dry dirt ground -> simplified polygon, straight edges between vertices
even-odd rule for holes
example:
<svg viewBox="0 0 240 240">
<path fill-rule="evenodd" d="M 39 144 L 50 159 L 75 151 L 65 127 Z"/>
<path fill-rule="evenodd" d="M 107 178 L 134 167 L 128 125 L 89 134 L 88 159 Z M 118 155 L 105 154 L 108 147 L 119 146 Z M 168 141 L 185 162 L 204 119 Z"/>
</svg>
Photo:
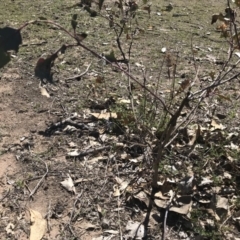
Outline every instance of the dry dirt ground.
<svg viewBox="0 0 240 240">
<path fill-rule="evenodd" d="M 121 134 L 122 128 L 109 131 L 109 122 L 104 120 L 98 121 L 89 113 L 103 110 L 112 98 L 127 98 L 127 82 L 122 74 L 109 67 L 105 70 L 93 55 L 80 48 L 72 49 L 56 60 L 54 71 L 54 83 L 46 86 L 50 98 L 41 95 L 39 81 L 34 75 L 34 68 L 38 58 L 43 54 L 48 54 L 55 51 L 69 39 L 55 27 L 38 24 L 22 30 L 23 43 L 18 54 L 13 56 L 11 62 L 0 71 L 0 239 L 15 239 L 22 240 L 29 239 L 30 233 L 32 210 L 39 212 L 46 222 L 46 230 L 43 239 L 67 239 L 110 239 L 131 238 L 125 227 L 130 220 L 143 222 L 148 199 L 124 194 L 118 194 L 116 188 L 123 185 L 122 180 L 126 181 L 131 188 L 138 185 L 138 189 L 150 189 L 150 163 L 142 163 L 140 159 L 146 149 L 139 136 L 126 136 Z M 179 75 L 195 76 L 194 67 L 191 61 L 191 40 L 199 53 L 199 59 L 205 59 L 207 49 L 220 60 L 227 51 L 223 41 L 210 23 L 212 14 L 223 10 L 226 5 L 225 1 L 173 1 L 173 9 L 170 13 L 161 10 L 168 6 L 168 1 L 152 1 L 153 6 L 150 20 L 145 10 L 139 18 L 140 26 L 146 30 L 133 47 L 132 71 L 141 78 L 142 74 L 137 67 L 141 64 L 148 67 L 150 80 L 158 76 L 159 69 L 159 60 L 162 56 L 161 49 L 165 47 L 181 52 Z M 85 44 L 100 53 L 109 49 L 113 43 L 114 32 L 108 28 L 108 22 L 97 18 L 90 18 L 87 13 L 79 8 L 67 8 L 77 2 L 72 0 L 66 1 L 17 1 L 1 0 L 0 27 L 9 26 L 17 28 L 29 20 L 45 17 L 60 23 L 70 31 L 71 15 L 78 12 L 81 31 L 89 31 Z M 197 229 L 184 217 L 172 214 L 169 218 L 167 239 L 226 239 L 215 233 L 214 237 L 207 235 L 210 230 Z M 148 239 L 160 239 L 162 234 L 163 211 L 155 206 L 151 220 Z M 69 177 L 74 181 L 75 193 L 66 190 L 60 183 Z M 80 79 L 65 80 L 84 71 L 92 63 L 87 74 Z M 236 125 L 239 108 L 235 106 L 231 122 Z M 201 69 L 202 78 L 210 72 L 203 71 L 212 64 L 206 61 Z M 232 239 L 236 239 L 239 228 L 229 227 Z M 97 148 L 98 151 L 80 156 L 79 153 Z M 236 86 L 232 91 L 236 100 L 239 93 Z M 163 92 L 168 90 L 168 83 L 163 88 Z M 101 76 L 104 76 L 104 83 L 101 83 Z M 222 107 L 219 112 L 226 113 Z M 141 166 L 148 167 L 143 171 Z M 111 5 L 110 1 L 104 3 Z"/>
</svg>

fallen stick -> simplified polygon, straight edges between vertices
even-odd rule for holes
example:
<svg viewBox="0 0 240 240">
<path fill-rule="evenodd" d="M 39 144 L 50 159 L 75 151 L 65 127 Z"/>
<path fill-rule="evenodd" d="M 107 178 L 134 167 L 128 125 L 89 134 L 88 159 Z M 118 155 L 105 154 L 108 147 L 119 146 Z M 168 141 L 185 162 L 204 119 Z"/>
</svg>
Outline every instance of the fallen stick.
<svg viewBox="0 0 240 240">
<path fill-rule="evenodd" d="M 78 75 L 64 79 L 67 80 L 73 80 L 77 78 L 80 78 L 85 75 L 88 71 L 92 63 L 90 63 L 87 68 L 84 72 Z"/>
<path fill-rule="evenodd" d="M 112 147 L 108 146 L 104 146 L 104 147 L 95 148 L 95 149 L 88 150 L 81 152 L 78 153 L 71 156 L 72 155 L 68 155 L 68 157 L 81 157 L 96 153 L 103 150 L 108 150 Z"/>
<path fill-rule="evenodd" d="M 46 163 L 44 161 L 46 168 L 46 172 L 45 173 L 37 184 L 36 186 L 31 192 L 29 196 L 30 199 L 36 192 L 45 178 L 47 176 L 48 172 L 48 167 Z"/>
</svg>

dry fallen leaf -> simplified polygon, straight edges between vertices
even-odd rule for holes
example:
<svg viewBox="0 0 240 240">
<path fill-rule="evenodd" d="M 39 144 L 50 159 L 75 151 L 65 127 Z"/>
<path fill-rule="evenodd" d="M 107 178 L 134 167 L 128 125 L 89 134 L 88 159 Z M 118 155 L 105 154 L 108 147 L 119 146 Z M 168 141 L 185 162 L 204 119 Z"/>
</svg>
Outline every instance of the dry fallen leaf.
<svg viewBox="0 0 240 240">
<path fill-rule="evenodd" d="M 219 124 L 213 119 L 211 123 L 212 129 L 211 127 L 211 131 L 218 130 L 222 130 L 226 128 L 227 127 L 224 127 L 221 123 Z"/>
<path fill-rule="evenodd" d="M 229 200 L 227 198 L 219 196 L 220 195 L 214 195 L 212 198 L 211 205 L 210 203 L 211 209 L 208 210 L 217 221 L 224 220 L 227 216 L 229 208 Z"/>
<path fill-rule="evenodd" d="M 114 185 L 113 188 L 114 191 L 113 194 L 114 197 L 117 197 L 121 195 L 120 191 L 117 185 Z"/>
<path fill-rule="evenodd" d="M 15 227 L 15 225 L 11 223 L 9 223 L 5 229 L 8 235 L 13 235 L 14 233 L 14 231 L 13 231 Z"/>
<path fill-rule="evenodd" d="M 144 225 L 138 222 L 128 221 L 127 225 L 126 226 L 126 230 L 130 232 L 129 233 L 128 236 L 134 239 L 140 239 L 138 238 L 142 239 L 145 235 L 146 234 L 145 230 Z"/>
<path fill-rule="evenodd" d="M 92 230 L 97 228 L 97 226 L 92 224 L 92 223 L 86 221 L 82 221 L 80 225 L 79 223 L 79 227 L 82 229 L 88 230 Z"/>
<path fill-rule="evenodd" d="M 146 207 L 148 207 L 149 203 L 149 199 L 147 195 L 144 191 L 140 191 L 138 194 L 134 195 L 134 198 L 139 199 L 137 200 L 141 200 L 140 201 L 145 203 Z"/>
<path fill-rule="evenodd" d="M 47 223 L 46 221 L 39 212 L 32 209 L 30 209 L 31 219 L 30 237 L 30 240 L 41 240 L 45 233 L 47 225 Z"/>
<path fill-rule="evenodd" d="M 203 177 L 202 176 L 202 180 L 201 183 L 197 186 L 202 186 L 211 184 L 213 181 L 207 178 Z"/>
<path fill-rule="evenodd" d="M 179 208 L 178 206 L 174 206 L 170 207 L 169 211 L 173 211 L 178 213 L 180 214 L 187 215 L 191 208 L 192 204 L 192 199 L 191 195 L 184 195 L 186 196 L 182 196 L 177 199 L 176 198 L 176 202 L 178 202 Z"/>
<path fill-rule="evenodd" d="M 91 113 L 91 115 L 98 119 L 104 119 L 108 120 L 110 118 L 117 118 L 117 114 L 115 113 L 107 112 L 103 112 L 101 113 Z"/>
<path fill-rule="evenodd" d="M 161 208 L 166 208 L 168 205 L 168 200 L 156 199 L 154 201 L 157 206 Z"/>
<path fill-rule="evenodd" d="M 118 185 L 114 185 L 113 188 L 114 189 L 113 196 L 115 196 L 115 197 L 119 196 L 125 191 L 129 184 L 127 181 L 125 181 L 118 177 L 115 177 L 115 181 L 116 181 Z"/>
<path fill-rule="evenodd" d="M 78 149 L 75 149 L 75 150 L 68 152 L 67 155 L 71 157 L 76 157 L 80 155 L 80 153 Z"/>
<path fill-rule="evenodd" d="M 46 88 L 45 88 L 41 86 L 39 86 L 41 94 L 42 95 L 48 97 L 46 98 L 50 98 L 50 94 L 47 92 Z"/>
<path fill-rule="evenodd" d="M 61 185 L 66 189 L 69 191 L 74 193 L 75 195 L 76 193 L 76 189 L 75 191 L 74 183 L 72 179 L 68 173 L 68 178 L 61 182 Z"/>
<path fill-rule="evenodd" d="M 105 230 L 104 233 L 107 233 L 115 235 L 119 234 L 119 231 L 115 230 Z"/>
</svg>

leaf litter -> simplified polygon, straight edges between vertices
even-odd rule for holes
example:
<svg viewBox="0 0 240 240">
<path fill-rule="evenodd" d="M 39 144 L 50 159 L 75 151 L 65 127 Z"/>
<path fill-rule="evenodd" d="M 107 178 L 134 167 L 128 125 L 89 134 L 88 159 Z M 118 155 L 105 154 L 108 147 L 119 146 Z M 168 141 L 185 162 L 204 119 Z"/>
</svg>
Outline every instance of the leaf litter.
<svg viewBox="0 0 240 240">
<path fill-rule="evenodd" d="M 70 192 L 77 192 L 82 188 L 87 192 L 82 199 L 74 200 L 76 204 L 68 206 L 74 209 L 73 214 L 73 223 L 88 232 L 98 228 L 99 221 L 98 216 L 100 207 L 102 215 L 107 215 L 112 222 L 109 226 L 111 228 L 100 233 L 118 235 L 121 229 L 116 223 L 118 219 L 117 215 L 111 213 L 114 205 L 123 223 L 122 227 L 126 227 L 126 236 L 133 238 L 136 234 L 141 240 L 145 235 L 145 230 L 142 223 L 149 201 L 149 197 L 151 172 L 148 163 L 152 161 L 151 155 L 147 153 L 147 144 L 154 144 L 151 140 L 146 144 L 136 138 L 135 133 L 128 134 L 130 123 L 134 122 L 130 112 L 126 117 L 123 113 L 108 112 L 107 106 L 103 104 L 104 112 L 97 112 L 97 109 L 91 109 L 87 115 L 75 114 L 70 115 L 66 113 L 71 112 L 71 106 L 62 111 L 57 108 L 52 109 L 60 119 L 53 119 L 48 124 L 47 128 L 39 131 L 42 136 L 46 136 L 52 140 L 52 147 L 47 153 L 46 162 L 51 158 L 51 150 L 55 149 L 54 160 L 60 160 L 62 156 L 66 157 L 66 165 L 59 166 L 55 172 L 56 176 L 66 177 L 66 170 L 70 170 L 71 174 L 60 184 Z M 218 146 L 216 139 L 224 138 L 227 130 L 225 125 L 211 119 L 202 122 L 201 117 L 194 127 L 189 125 L 184 134 L 177 137 L 171 144 L 171 150 L 174 155 L 174 160 L 164 162 L 161 169 L 164 174 L 161 179 L 163 183 L 159 183 L 159 189 L 154 198 L 155 206 L 159 213 L 166 210 L 169 205 L 169 222 L 177 215 L 182 220 L 188 218 L 201 206 L 209 212 L 207 220 L 199 216 L 202 226 L 213 226 L 211 217 L 222 223 L 228 218 L 229 204 L 228 197 L 234 197 L 236 184 L 229 181 L 232 175 L 228 173 L 230 168 L 238 168 L 237 164 L 229 164 L 227 160 L 231 151 L 227 150 L 222 152 L 217 158 L 205 159 L 201 151 L 204 148 L 208 150 Z M 48 57 L 39 59 L 35 69 L 35 75 L 42 80 L 47 79 L 52 80 L 52 70 L 56 55 L 51 55 Z M 19 161 L 28 161 L 31 165 L 38 156 L 20 144 L 16 150 L 21 152 Z M 50 205 L 51 211 L 56 212 L 49 215 L 52 222 L 64 209 L 64 201 L 60 204 Z M 189 87 L 189 80 L 181 82 L 178 92 L 181 93 Z M 227 149 L 237 150 L 238 143 L 230 141 L 224 145 Z M 107 58 L 114 63 L 117 59 L 115 51 L 111 50 Z M 40 165 L 33 172 L 38 176 L 44 173 Z M 170 5 L 165 7 L 163 12 L 170 12 L 176 10 Z M 65 200 L 71 198 L 66 190 L 61 196 Z M 113 195 L 116 202 L 109 207 L 108 203 Z M 217 196 L 215 185 L 217 181 L 221 182 Z M 119 103 L 132 104 L 126 97 Z M 219 172 L 217 176 L 211 177 L 216 166 Z M 227 186 L 234 191 L 227 193 L 223 191 Z M 130 212 L 129 216 L 125 216 L 126 212 L 121 211 L 126 207 Z M 173 189 L 177 193 L 169 204 Z M 53 173 L 49 173 L 48 181 L 54 184 L 49 178 L 55 177 Z M 90 7 L 87 12 L 93 16 L 94 12 Z M 202 174 L 197 173 L 197 168 L 202 168 Z M 133 221 L 128 221 L 130 216 L 135 216 Z M 80 221 L 83 217 L 87 219 L 85 223 Z M 82 174 L 86 174 L 89 178 L 82 178 Z M 77 30 L 77 26 L 73 23 L 73 29 Z M 43 186 L 46 192 L 49 186 Z M 190 152 L 185 150 L 194 147 Z M 202 118 L 207 118 L 204 112 Z M 223 180 L 218 176 L 224 176 Z M 8 228 L 14 229 L 12 225 Z M 93 195 L 89 197 L 89 192 Z"/>
</svg>

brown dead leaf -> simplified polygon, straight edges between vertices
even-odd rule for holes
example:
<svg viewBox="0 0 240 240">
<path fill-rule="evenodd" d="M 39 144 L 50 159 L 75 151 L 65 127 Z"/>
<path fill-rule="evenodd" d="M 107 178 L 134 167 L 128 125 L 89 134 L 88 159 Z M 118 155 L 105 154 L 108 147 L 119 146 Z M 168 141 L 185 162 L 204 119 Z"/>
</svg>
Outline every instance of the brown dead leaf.
<svg viewBox="0 0 240 240">
<path fill-rule="evenodd" d="M 95 80 L 96 82 L 97 83 L 101 84 L 104 83 L 104 77 L 98 76 L 97 77 Z"/>
<path fill-rule="evenodd" d="M 116 197 L 121 195 L 127 188 L 129 184 L 127 181 L 125 181 L 118 177 L 115 177 L 115 180 L 117 183 L 118 184 L 113 186 L 114 193 L 113 191 L 113 196 L 115 196 Z"/>
<path fill-rule="evenodd" d="M 178 206 L 172 206 L 170 207 L 169 211 L 173 211 L 178 213 L 180 214 L 187 215 L 191 208 L 192 204 L 192 197 L 189 195 L 185 195 L 187 196 L 182 196 L 175 200 L 177 201 L 174 201 L 178 203 Z"/>
<path fill-rule="evenodd" d="M 215 218 L 218 221 L 223 220 L 227 217 L 229 209 L 229 200 L 227 198 L 219 196 L 220 195 L 214 195 L 211 202 L 211 206 L 212 214 Z"/>
<path fill-rule="evenodd" d="M 6 226 L 5 231 L 6 231 L 8 235 L 14 235 L 14 231 L 15 225 L 12 223 L 10 223 Z"/>
<path fill-rule="evenodd" d="M 47 225 L 47 223 L 46 221 L 39 212 L 32 209 L 29 209 L 31 215 L 31 219 L 30 236 L 30 240 L 41 240 L 45 233 Z"/>
<path fill-rule="evenodd" d="M 100 113 L 91 113 L 91 115 L 98 119 L 104 119 L 108 120 L 110 118 L 117 118 L 117 114 L 116 113 L 106 112 L 102 112 Z"/>
<path fill-rule="evenodd" d="M 50 98 L 50 94 L 47 92 L 46 88 L 45 88 L 41 86 L 39 86 L 41 94 L 42 95 L 48 97 L 46 98 Z"/>
<path fill-rule="evenodd" d="M 158 192 L 154 195 L 154 196 L 161 199 L 165 200 L 169 200 L 170 198 L 170 196 L 167 196 L 163 195 L 161 191 L 160 191 Z"/>
<path fill-rule="evenodd" d="M 221 123 L 219 124 L 213 119 L 211 122 L 211 124 L 212 128 L 210 129 L 211 131 L 218 130 L 223 130 L 227 127 L 224 127 Z"/>
<path fill-rule="evenodd" d="M 128 236 L 132 238 L 143 239 L 146 233 L 145 230 L 144 225 L 138 222 L 128 221 L 127 225 L 126 226 L 126 230 L 129 232 Z"/>
<path fill-rule="evenodd" d="M 113 196 L 116 197 L 120 196 L 121 194 L 119 189 L 117 185 L 114 185 L 113 188 Z"/>
<path fill-rule="evenodd" d="M 74 193 L 75 195 L 76 193 L 76 189 L 75 191 L 74 183 L 72 179 L 68 173 L 68 178 L 67 178 L 63 181 L 61 183 L 62 186 L 69 191 Z"/>
<path fill-rule="evenodd" d="M 184 79 L 186 80 L 182 81 L 178 90 L 178 93 L 180 93 L 184 91 L 189 87 L 191 83 L 190 79 Z"/>
<path fill-rule="evenodd" d="M 166 208 L 168 205 L 168 200 L 161 200 L 163 199 L 159 200 L 161 199 L 155 199 L 154 201 L 157 206 L 161 208 Z"/>
<path fill-rule="evenodd" d="M 147 195 L 144 191 L 140 191 L 138 194 L 134 195 L 134 198 L 138 199 L 140 201 L 145 203 L 146 207 L 149 205 L 149 199 Z"/>
<path fill-rule="evenodd" d="M 196 128 L 193 136 L 189 142 L 188 145 L 191 146 L 195 144 L 195 143 L 199 138 L 202 134 L 200 125 L 198 124 L 197 123 L 197 128 Z"/>
<path fill-rule="evenodd" d="M 80 222 L 79 226 L 81 229 L 88 230 L 92 230 L 97 228 L 97 226 L 91 223 L 86 221 L 81 221 L 83 222 Z"/>
</svg>

